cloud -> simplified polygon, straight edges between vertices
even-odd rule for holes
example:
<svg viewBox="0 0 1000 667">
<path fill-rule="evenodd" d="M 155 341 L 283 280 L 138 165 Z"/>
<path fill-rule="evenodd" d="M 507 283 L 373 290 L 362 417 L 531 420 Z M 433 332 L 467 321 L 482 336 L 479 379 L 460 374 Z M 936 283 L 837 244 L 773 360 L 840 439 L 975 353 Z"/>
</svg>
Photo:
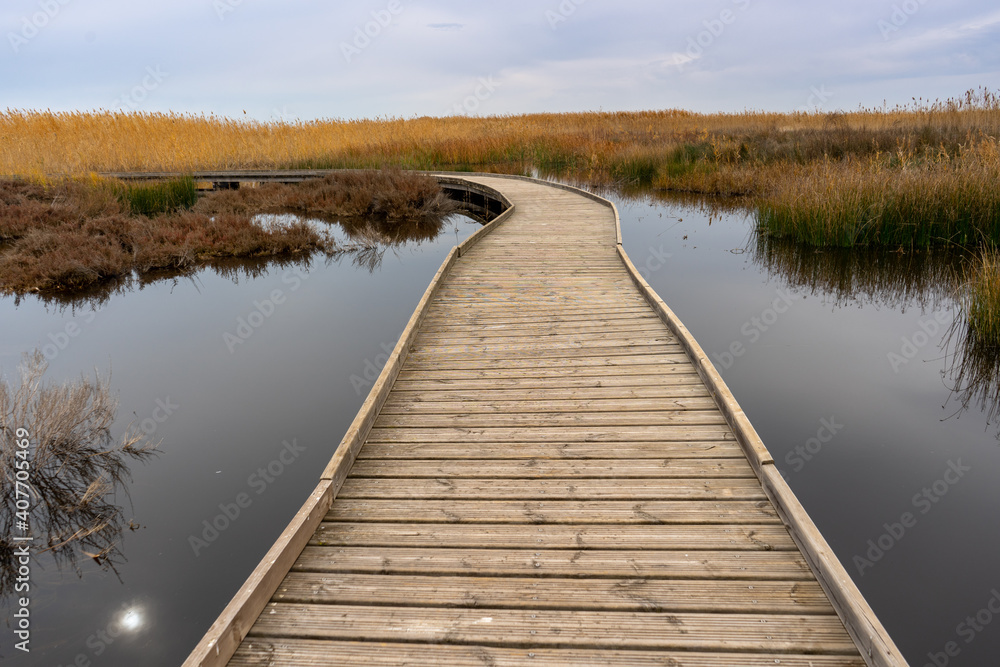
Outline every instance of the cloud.
<svg viewBox="0 0 1000 667">
<path fill-rule="evenodd" d="M 55 19 L 16 54 L 0 39 L 0 65 L 5 107 L 64 109 L 100 107 L 141 85 L 146 67 L 160 67 L 171 75 L 142 101 L 141 109 L 200 112 L 271 119 L 277 109 L 290 109 L 299 118 L 436 115 L 474 94 L 480 78 L 494 77 L 504 83 L 475 109 L 476 114 L 677 107 L 700 111 L 798 108 L 825 85 L 838 108 L 910 101 L 910 96 L 945 97 L 961 94 L 967 84 L 1000 87 L 1000 14 L 991 0 L 960 0 L 926 4 L 886 41 L 876 24 L 890 14 L 893 1 L 843 0 L 839 3 L 804 3 L 791 0 L 719 0 L 715 3 L 626 0 L 615 4 L 567 0 L 576 10 L 563 12 L 564 0 L 510 0 L 502 4 L 447 0 L 401 1 L 401 9 L 349 63 L 339 48 L 389 7 L 388 0 L 359 3 L 256 3 L 226 0 L 232 10 L 219 18 L 210 0 L 178 0 L 149 6 L 124 0 L 91 0 L 66 4 Z M 38 11 L 38 0 L 8 0 L 2 10 L 8 31 L 17 31 L 23 17 Z M 690 39 L 715 28 L 725 9 L 737 16 L 700 51 L 690 49 Z M 555 31 L 546 17 L 546 11 L 562 12 Z"/>
</svg>

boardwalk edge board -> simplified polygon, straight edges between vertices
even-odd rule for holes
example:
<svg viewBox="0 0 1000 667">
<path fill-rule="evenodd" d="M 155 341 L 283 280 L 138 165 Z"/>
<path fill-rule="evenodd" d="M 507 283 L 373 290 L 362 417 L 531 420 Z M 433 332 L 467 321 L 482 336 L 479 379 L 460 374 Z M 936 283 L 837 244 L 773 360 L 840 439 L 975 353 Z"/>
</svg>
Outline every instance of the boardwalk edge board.
<svg viewBox="0 0 1000 667">
<path fill-rule="evenodd" d="M 490 190 L 508 209 L 450 251 L 422 297 L 369 394 L 323 473 L 318 486 L 183 664 L 183 667 L 221 667 L 228 663 L 282 581 L 330 509 L 378 415 L 404 362 L 429 306 L 440 285 L 458 258 L 515 213 L 515 208 L 503 193 L 481 185 L 477 190 Z M 461 179 L 449 178 L 450 184 L 461 185 Z"/>
<path fill-rule="evenodd" d="M 634 282 L 666 324 L 673 331 L 689 354 L 736 436 L 764 489 L 830 600 L 869 667 L 906 667 L 907 662 L 833 551 L 776 467 L 769 452 L 719 373 L 690 332 L 639 273 L 621 244 L 618 252 Z"/>
<path fill-rule="evenodd" d="M 607 199 L 572 186 L 515 175 L 425 172 L 452 186 L 463 186 L 463 177 L 485 177 L 527 181 L 573 192 L 606 206 L 614 213 L 617 253 L 632 280 L 650 306 L 677 337 L 728 423 L 760 484 L 869 667 L 906 667 L 907 663 L 838 559 L 776 468 L 773 459 L 714 366 L 692 335 L 638 272 L 622 246 L 620 219 L 615 205 Z M 323 474 L 316 489 L 186 661 L 184 667 L 224 665 L 228 663 L 332 505 L 393 386 L 430 303 L 456 261 L 475 244 L 513 214 L 510 200 L 494 189 L 495 197 L 509 206 L 504 213 L 450 252 L 424 295 L 370 393 Z M 264 172 L 228 172 L 224 174 L 202 174 L 222 180 L 252 180 L 256 176 L 268 177 Z M 290 178 L 323 176 L 325 172 L 287 173 Z M 480 193 L 489 186 L 465 181 L 473 192 Z"/>
</svg>

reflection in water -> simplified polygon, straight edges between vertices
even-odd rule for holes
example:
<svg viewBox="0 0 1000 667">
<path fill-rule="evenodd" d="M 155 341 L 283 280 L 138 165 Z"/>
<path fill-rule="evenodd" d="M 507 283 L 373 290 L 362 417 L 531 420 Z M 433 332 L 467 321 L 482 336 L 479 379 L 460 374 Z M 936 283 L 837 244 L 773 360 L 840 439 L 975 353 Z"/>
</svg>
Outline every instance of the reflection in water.
<svg viewBox="0 0 1000 667">
<path fill-rule="evenodd" d="M 143 434 L 128 429 L 121 442 L 115 442 L 110 432 L 119 403 L 111 392 L 108 378 L 98 377 L 55 385 L 42 382 L 48 365 L 41 351 L 26 354 L 20 368 L 20 385 L 15 389 L 4 380 L 0 381 L 0 585 L 0 599 L 11 593 L 16 582 L 15 537 L 33 535 L 32 552 L 49 554 L 60 567 L 67 565 L 79 570 L 79 558 L 90 557 L 104 569 L 114 571 L 123 558 L 118 545 L 123 529 L 133 524 L 124 520 L 123 509 L 113 501 L 118 492 L 128 495 L 129 470 L 127 460 L 145 461 L 156 452 Z M 18 429 L 26 430 L 31 443 L 27 457 L 18 457 Z M 27 492 L 28 514 L 17 515 L 17 500 L 24 502 Z M 20 484 L 16 474 L 23 467 Z"/>
<path fill-rule="evenodd" d="M 891 252 L 876 248 L 819 248 L 756 232 L 751 243 L 752 261 L 769 275 L 781 278 L 790 286 L 833 297 L 839 306 L 850 302 L 889 306 L 903 310 L 910 304 L 933 309 L 954 301 L 962 284 L 964 269 L 971 256 L 967 252 L 938 249 Z"/>
<path fill-rule="evenodd" d="M 903 311 L 912 304 L 928 309 L 946 308 L 963 302 L 962 294 L 968 267 L 973 256 L 969 251 L 941 249 L 895 252 L 872 248 L 820 248 L 756 233 L 751 242 L 752 261 L 769 275 L 779 277 L 789 286 L 832 297 L 838 305 L 865 303 L 888 306 Z M 1000 350 L 977 339 L 970 331 L 965 316 L 958 316 L 943 341 L 945 364 L 942 374 L 953 392 L 949 400 L 958 403 L 957 415 L 974 408 L 982 411 L 992 423 L 1000 414 Z"/>
<path fill-rule="evenodd" d="M 339 257 L 346 255 L 351 256 L 355 266 L 374 272 L 381 264 L 386 250 L 399 248 L 410 243 L 419 243 L 435 239 L 442 231 L 446 218 L 442 217 L 427 217 L 413 220 L 403 221 L 374 218 L 341 218 L 324 220 L 333 225 L 339 225 L 347 240 L 338 244 L 330 256 Z"/>
<path fill-rule="evenodd" d="M 1000 413 L 1000 350 L 996 345 L 985 343 L 977 338 L 966 324 L 966 320 L 962 318 L 954 323 L 946 341 L 950 348 L 950 366 L 946 374 L 953 386 L 951 399 L 959 404 L 958 412 L 964 412 L 975 406 L 982 411 L 990 422 L 995 422 Z"/>
</svg>

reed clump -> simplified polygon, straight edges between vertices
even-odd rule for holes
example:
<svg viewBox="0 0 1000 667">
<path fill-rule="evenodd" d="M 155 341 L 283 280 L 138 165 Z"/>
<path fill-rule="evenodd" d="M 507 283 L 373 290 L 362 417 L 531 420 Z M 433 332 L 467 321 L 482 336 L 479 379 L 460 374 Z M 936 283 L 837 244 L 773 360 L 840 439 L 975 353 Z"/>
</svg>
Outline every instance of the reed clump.
<svg viewBox="0 0 1000 667">
<path fill-rule="evenodd" d="M 135 215 L 150 216 L 191 208 L 198 201 L 198 193 L 195 181 L 189 175 L 180 178 L 160 182 L 146 183 L 118 182 L 116 186 L 119 198 L 130 213 Z"/>
<path fill-rule="evenodd" d="M 982 137 L 950 153 L 943 149 L 932 155 L 921 155 L 902 151 L 886 156 L 877 155 L 865 160 L 850 159 L 834 162 L 825 162 L 796 169 L 796 177 L 783 179 L 756 203 L 758 224 L 765 233 L 819 246 L 877 246 L 926 248 L 935 245 L 975 246 L 983 242 L 1000 242 L 1000 154 L 995 137 Z"/>
<path fill-rule="evenodd" d="M 74 289 L 162 270 L 184 270 L 218 259 L 267 257 L 335 250 L 329 235 L 299 218 L 280 225 L 262 225 L 256 215 L 269 211 L 296 211 L 330 218 L 355 216 L 378 223 L 385 233 L 398 236 L 407 225 L 439 229 L 441 218 L 457 209 L 431 177 L 393 171 L 338 174 L 315 182 L 211 193 L 195 204 L 190 198 L 195 183 L 189 177 L 163 183 L 137 185 L 97 178 L 64 180 L 47 184 L 15 180 L 0 183 L 0 290 L 10 293 Z"/>
<path fill-rule="evenodd" d="M 994 354 L 1000 353 L 1000 253 L 993 247 L 982 251 L 966 286 L 965 301 L 966 318 L 968 322 L 968 344 L 981 348 L 992 348 Z"/>
<path fill-rule="evenodd" d="M 435 179 L 429 176 L 403 172 L 397 169 L 371 170 L 338 173 L 292 185 L 277 183 L 263 183 L 259 187 L 219 192 L 201 200 L 195 208 L 196 211 L 212 214 L 224 212 L 248 213 L 293 211 L 302 214 L 333 219 L 361 219 L 391 224 L 406 224 L 423 220 L 437 220 L 459 209 L 459 205 L 447 197 Z"/>
</svg>

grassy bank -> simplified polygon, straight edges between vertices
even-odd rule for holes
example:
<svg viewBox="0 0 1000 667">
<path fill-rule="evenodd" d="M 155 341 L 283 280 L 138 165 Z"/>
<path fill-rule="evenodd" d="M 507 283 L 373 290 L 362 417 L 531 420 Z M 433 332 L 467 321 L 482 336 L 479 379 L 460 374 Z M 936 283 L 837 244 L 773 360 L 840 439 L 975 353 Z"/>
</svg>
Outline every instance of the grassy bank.
<svg viewBox="0 0 1000 667">
<path fill-rule="evenodd" d="M 242 191 L 211 193 L 199 201 L 190 177 L 157 184 L 136 185 L 96 178 L 70 179 L 47 184 L 16 179 L 0 183 L 0 292 L 19 293 L 80 288 L 133 275 L 141 277 L 157 271 L 193 268 L 217 259 L 273 257 L 318 251 L 337 252 L 328 237 L 301 219 L 278 225 L 259 224 L 257 213 L 297 211 L 330 219 L 363 217 L 374 225 L 431 225 L 456 208 L 432 178 L 389 170 L 339 175 L 294 186 L 274 185 Z"/>
</svg>

